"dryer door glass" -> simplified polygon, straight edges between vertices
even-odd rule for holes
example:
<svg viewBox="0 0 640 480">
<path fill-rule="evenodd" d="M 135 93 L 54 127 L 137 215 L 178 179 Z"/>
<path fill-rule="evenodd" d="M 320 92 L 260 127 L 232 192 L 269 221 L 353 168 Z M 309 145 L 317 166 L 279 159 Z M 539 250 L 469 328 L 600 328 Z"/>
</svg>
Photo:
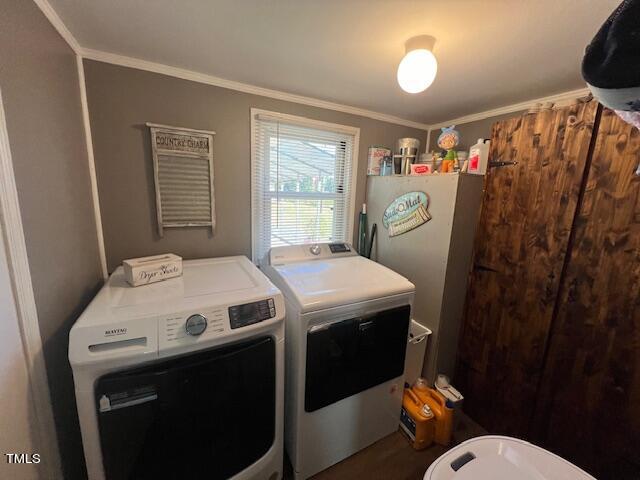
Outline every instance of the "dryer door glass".
<svg viewBox="0 0 640 480">
<path fill-rule="evenodd" d="M 200 352 L 141 368 L 105 375 L 96 384 L 95 396 L 104 466 L 107 480 L 132 479 L 226 479 L 241 471 L 263 456 L 273 444 L 275 433 L 275 399 L 276 371 L 275 342 L 270 336 L 252 341 Z"/>
<path fill-rule="evenodd" d="M 314 326 L 307 333 L 306 381 L 305 385 L 305 411 L 311 412 L 395 378 L 403 374 L 411 307 L 405 306 L 379 312 L 370 316 L 354 318 L 338 322 Z"/>
</svg>

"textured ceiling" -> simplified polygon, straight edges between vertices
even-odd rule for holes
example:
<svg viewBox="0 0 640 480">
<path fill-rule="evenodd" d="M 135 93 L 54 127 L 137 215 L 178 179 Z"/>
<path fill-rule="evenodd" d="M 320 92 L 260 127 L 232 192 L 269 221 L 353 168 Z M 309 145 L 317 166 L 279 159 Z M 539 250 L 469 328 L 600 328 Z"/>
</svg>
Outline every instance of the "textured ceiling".
<svg viewBox="0 0 640 480">
<path fill-rule="evenodd" d="M 584 48 L 601 24 L 619 2 L 615 0 L 188 0 L 50 0 L 51 4 L 82 47 L 138 58 L 254 85 L 367 109 L 425 123 L 435 123 L 460 116 L 582 87 L 580 63 Z M 404 93 L 396 83 L 396 70 L 408 38 L 422 34 L 430 34 L 437 38 L 434 51 L 439 63 L 438 77 L 427 91 L 414 95 Z"/>
</svg>

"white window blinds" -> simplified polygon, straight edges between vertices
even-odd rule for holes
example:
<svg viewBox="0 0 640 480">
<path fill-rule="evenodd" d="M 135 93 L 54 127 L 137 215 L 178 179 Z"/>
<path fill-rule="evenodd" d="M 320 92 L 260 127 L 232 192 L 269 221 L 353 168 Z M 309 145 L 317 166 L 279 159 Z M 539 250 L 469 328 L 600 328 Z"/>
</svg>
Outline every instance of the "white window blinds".
<svg viewBox="0 0 640 480">
<path fill-rule="evenodd" d="M 352 232 L 353 198 L 354 145 L 358 134 L 358 129 L 274 114 L 253 112 L 252 127 L 252 188 L 253 254 L 254 262 L 261 263 L 271 247 L 309 243 L 336 241 L 348 241 Z"/>
</svg>

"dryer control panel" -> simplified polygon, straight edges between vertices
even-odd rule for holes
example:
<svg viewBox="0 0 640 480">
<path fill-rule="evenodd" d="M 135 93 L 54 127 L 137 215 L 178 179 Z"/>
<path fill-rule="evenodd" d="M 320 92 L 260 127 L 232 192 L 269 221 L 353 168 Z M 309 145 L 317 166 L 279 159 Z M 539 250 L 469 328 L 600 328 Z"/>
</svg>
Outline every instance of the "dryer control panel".
<svg viewBox="0 0 640 480">
<path fill-rule="evenodd" d="M 194 311 L 185 311 L 161 318 L 159 322 L 159 349 L 161 356 L 170 354 L 171 351 L 187 346 L 211 341 L 225 336 L 234 334 L 252 326 L 258 327 L 259 323 L 282 317 L 283 308 L 282 299 L 275 297 L 268 297 L 256 301 L 240 304 L 205 308 Z"/>
<path fill-rule="evenodd" d="M 235 305 L 228 308 L 231 329 L 239 328 L 273 318 L 276 314 L 274 301 L 273 297 L 268 299 L 241 305 Z"/>
<path fill-rule="evenodd" d="M 217 309 L 187 314 L 177 314 L 170 317 L 161 322 L 160 339 L 162 345 L 165 341 L 167 345 L 183 342 L 194 341 L 196 337 L 212 337 L 220 335 L 225 332 L 226 317 L 223 309 Z"/>
<path fill-rule="evenodd" d="M 325 260 L 331 258 L 353 256 L 359 255 L 350 244 L 343 242 L 334 242 L 332 243 L 321 243 L 276 247 L 271 249 L 269 255 L 269 265 L 274 266 L 304 261 L 315 260 Z"/>
</svg>

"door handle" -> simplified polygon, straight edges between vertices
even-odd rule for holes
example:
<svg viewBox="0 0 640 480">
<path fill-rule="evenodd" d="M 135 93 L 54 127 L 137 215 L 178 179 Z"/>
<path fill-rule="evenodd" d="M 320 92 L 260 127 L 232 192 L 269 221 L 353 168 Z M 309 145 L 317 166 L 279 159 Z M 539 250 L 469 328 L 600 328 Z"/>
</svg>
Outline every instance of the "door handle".
<svg viewBox="0 0 640 480">
<path fill-rule="evenodd" d="M 495 273 L 499 273 L 499 271 L 493 268 L 482 265 L 476 264 L 473 265 L 473 270 L 475 271 L 490 272 Z"/>
<path fill-rule="evenodd" d="M 353 322 L 354 318 L 349 318 L 347 319 L 335 319 L 329 320 L 319 324 L 311 326 L 307 331 L 309 334 L 328 329 L 333 326 L 340 323 L 347 322 Z"/>
<path fill-rule="evenodd" d="M 359 331 L 362 332 L 367 330 L 373 327 L 374 325 L 373 319 L 368 321 L 365 321 L 360 323 L 359 326 Z"/>
<path fill-rule="evenodd" d="M 154 391 L 144 395 L 134 396 L 120 400 L 112 401 L 108 396 L 103 394 L 99 400 L 99 411 L 102 413 L 143 404 L 152 401 L 157 400 L 158 396 L 156 392 Z"/>
<path fill-rule="evenodd" d="M 493 168 L 509 166 L 516 166 L 518 163 L 518 161 L 490 161 L 488 165 L 489 168 Z"/>
</svg>

